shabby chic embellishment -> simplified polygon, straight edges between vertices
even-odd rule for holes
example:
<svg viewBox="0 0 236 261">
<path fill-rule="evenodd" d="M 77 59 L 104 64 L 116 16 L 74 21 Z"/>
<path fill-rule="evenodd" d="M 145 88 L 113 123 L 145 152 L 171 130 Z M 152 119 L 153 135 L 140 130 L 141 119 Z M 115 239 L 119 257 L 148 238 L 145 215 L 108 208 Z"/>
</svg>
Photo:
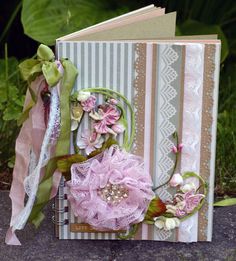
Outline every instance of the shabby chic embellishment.
<svg viewBox="0 0 236 261">
<path fill-rule="evenodd" d="M 117 146 L 112 146 L 106 150 L 99 156 L 88 160 L 85 167 L 78 163 L 72 165 L 71 170 L 71 180 L 67 182 L 69 192 L 68 199 L 71 203 L 71 207 L 75 216 L 79 216 L 83 222 L 90 224 L 94 228 L 101 231 L 109 229 L 112 230 L 128 230 L 131 225 L 142 222 L 150 202 L 154 198 L 155 194 L 152 190 L 152 183 L 150 175 L 144 169 L 144 164 L 142 158 L 129 153 L 121 149 Z"/>
</svg>

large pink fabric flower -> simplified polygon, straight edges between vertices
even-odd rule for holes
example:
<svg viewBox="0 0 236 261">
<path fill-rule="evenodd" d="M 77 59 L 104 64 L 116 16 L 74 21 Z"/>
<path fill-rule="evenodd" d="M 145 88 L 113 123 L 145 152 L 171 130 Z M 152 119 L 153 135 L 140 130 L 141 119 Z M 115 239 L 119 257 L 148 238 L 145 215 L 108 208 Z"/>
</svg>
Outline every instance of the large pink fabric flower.
<svg viewBox="0 0 236 261">
<path fill-rule="evenodd" d="M 101 134 L 112 133 L 110 134 L 115 134 L 110 127 L 118 121 L 120 117 L 120 112 L 115 106 L 108 104 L 105 105 L 100 107 L 98 111 L 99 112 L 92 112 L 90 113 L 90 117 L 94 119 L 95 121 L 94 125 L 93 125 L 96 132 Z"/>
<path fill-rule="evenodd" d="M 95 108 L 96 102 L 96 97 L 92 95 L 90 96 L 89 97 L 89 98 L 84 101 L 81 102 L 81 104 L 83 108 L 84 111 L 89 112 Z"/>
<path fill-rule="evenodd" d="M 130 225 L 143 221 L 146 212 L 150 202 L 155 195 L 151 188 L 152 182 L 149 174 L 144 169 L 144 163 L 141 157 L 133 155 L 121 150 L 117 146 L 112 146 L 96 157 L 84 163 L 73 164 L 71 168 L 71 181 L 67 182 L 69 190 L 68 200 L 70 201 L 73 213 L 81 218 L 83 222 L 90 224 L 94 228 L 98 230 L 112 230 L 129 229 Z"/>
</svg>

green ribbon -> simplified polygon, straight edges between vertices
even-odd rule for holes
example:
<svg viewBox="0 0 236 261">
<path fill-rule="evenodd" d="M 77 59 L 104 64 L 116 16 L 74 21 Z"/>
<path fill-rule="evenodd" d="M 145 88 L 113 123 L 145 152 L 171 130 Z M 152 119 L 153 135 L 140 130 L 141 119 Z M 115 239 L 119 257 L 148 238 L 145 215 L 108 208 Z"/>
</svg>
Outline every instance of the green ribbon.
<svg viewBox="0 0 236 261">
<path fill-rule="evenodd" d="M 29 83 L 37 77 L 41 72 L 44 76 L 46 81 L 50 87 L 55 86 L 59 81 L 62 77 L 62 75 L 59 71 L 55 62 L 55 58 L 54 54 L 51 49 L 47 46 L 42 44 L 39 45 L 37 52 L 37 58 L 35 59 L 28 59 L 19 64 L 19 68 L 22 75 L 23 79 L 29 82 Z"/>
<path fill-rule="evenodd" d="M 57 142 L 55 155 L 60 156 L 69 154 L 70 144 L 69 140 L 70 140 L 71 129 L 70 108 L 70 95 L 75 81 L 78 74 L 78 72 L 75 66 L 68 60 L 63 60 L 62 64 L 64 68 L 64 73 L 62 81 L 62 90 L 60 96 L 60 101 L 61 121 L 61 125 L 60 134 L 59 138 Z"/>
<path fill-rule="evenodd" d="M 55 154 L 55 158 L 52 158 L 47 165 L 45 174 L 39 185 L 36 203 L 35 203 L 30 216 L 29 221 L 33 223 L 37 228 L 43 219 L 43 215 L 41 211 L 48 202 L 50 198 L 53 182 L 53 175 L 57 167 L 57 160 L 60 159 L 60 156 L 69 154 L 70 142 L 70 102 L 69 102 L 72 89 L 78 73 L 76 67 L 68 60 L 63 60 L 62 63 L 64 70 L 62 81 L 62 87 L 60 95 L 61 126 L 60 133 L 57 143 Z"/>
<path fill-rule="evenodd" d="M 47 46 L 42 44 L 39 45 L 37 52 L 37 58 L 35 59 L 28 59 L 19 64 L 19 68 L 22 76 L 25 81 L 28 81 L 29 86 L 32 81 L 36 79 L 35 78 L 41 74 L 43 74 L 48 85 L 51 87 L 55 86 L 59 81 L 62 77 L 62 75 L 58 69 L 56 64 L 55 62 L 55 58 L 54 54 L 51 49 Z M 29 88 L 32 99 L 29 104 L 20 117 L 18 121 L 18 125 L 20 125 L 28 118 L 31 108 L 35 105 L 37 100 L 35 98 L 36 96 L 33 91 Z"/>
</svg>

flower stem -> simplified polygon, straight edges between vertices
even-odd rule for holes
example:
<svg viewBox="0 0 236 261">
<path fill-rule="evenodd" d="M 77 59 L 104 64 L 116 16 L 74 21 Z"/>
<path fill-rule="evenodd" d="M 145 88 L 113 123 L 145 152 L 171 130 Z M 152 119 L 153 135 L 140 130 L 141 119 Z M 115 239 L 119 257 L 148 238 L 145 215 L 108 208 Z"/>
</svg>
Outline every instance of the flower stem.
<svg viewBox="0 0 236 261">
<path fill-rule="evenodd" d="M 79 149 L 76 142 L 77 138 L 77 129 L 73 131 L 73 143 L 75 154 L 78 154 L 79 153 Z"/>
<path fill-rule="evenodd" d="M 179 152 L 175 153 L 175 161 L 174 166 L 172 170 L 172 172 L 168 180 L 164 183 L 154 188 L 153 187 L 153 191 L 155 191 L 159 189 L 169 183 L 176 170 L 178 162 L 179 156 Z M 177 132 L 174 132 L 173 137 L 176 138 L 176 146 L 178 149 L 179 141 L 179 140 Z"/>
<path fill-rule="evenodd" d="M 130 229 L 128 234 L 127 235 L 123 235 L 120 233 L 118 234 L 118 238 L 121 239 L 129 239 L 131 238 L 137 233 L 138 229 L 140 223 L 138 224 L 136 224 L 132 225 L 131 229 Z"/>
</svg>

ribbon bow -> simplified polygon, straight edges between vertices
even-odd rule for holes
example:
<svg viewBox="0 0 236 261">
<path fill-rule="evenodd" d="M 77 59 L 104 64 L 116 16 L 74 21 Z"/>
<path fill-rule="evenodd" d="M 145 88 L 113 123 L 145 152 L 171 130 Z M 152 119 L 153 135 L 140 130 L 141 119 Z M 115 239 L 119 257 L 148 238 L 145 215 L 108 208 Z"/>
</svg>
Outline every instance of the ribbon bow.
<svg viewBox="0 0 236 261">
<path fill-rule="evenodd" d="M 55 56 L 51 49 L 47 46 L 42 44 L 39 45 L 37 52 L 37 59 L 28 59 L 19 64 L 19 68 L 21 73 L 24 80 L 28 81 L 29 86 L 28 88 L 32 98 L 28 105 L 23 112 L 18 120 L 18 124 L 19 126 L 29 117 L 29 113 L 32 107 L 36 104 L 37 100 L 37 96 L 33 91 L 30 86 L 30 83 L 35 80 L 38 75 L 43 74 L 48 85 L 51 87 L 55 86 L 61 79 L 63 76 L 58 69 L 57 65 L 55 61 Z"/>
<path fill-rule="evenodd" d="M 43 74 L 48 85 L 51 87 L 56 85 L 62 77 L 62 75 L 59 71 L 55 62 L 55 56 L 51 49 L 47 46 L 42 44 L 39 45 L 37 52 L 37 59 L 28 59 L 22 62 L 19 66 L 23 79 L 29 82 L 29 83 L 33 81 L 38 75 L 42 73 Z"/>
</svg>

